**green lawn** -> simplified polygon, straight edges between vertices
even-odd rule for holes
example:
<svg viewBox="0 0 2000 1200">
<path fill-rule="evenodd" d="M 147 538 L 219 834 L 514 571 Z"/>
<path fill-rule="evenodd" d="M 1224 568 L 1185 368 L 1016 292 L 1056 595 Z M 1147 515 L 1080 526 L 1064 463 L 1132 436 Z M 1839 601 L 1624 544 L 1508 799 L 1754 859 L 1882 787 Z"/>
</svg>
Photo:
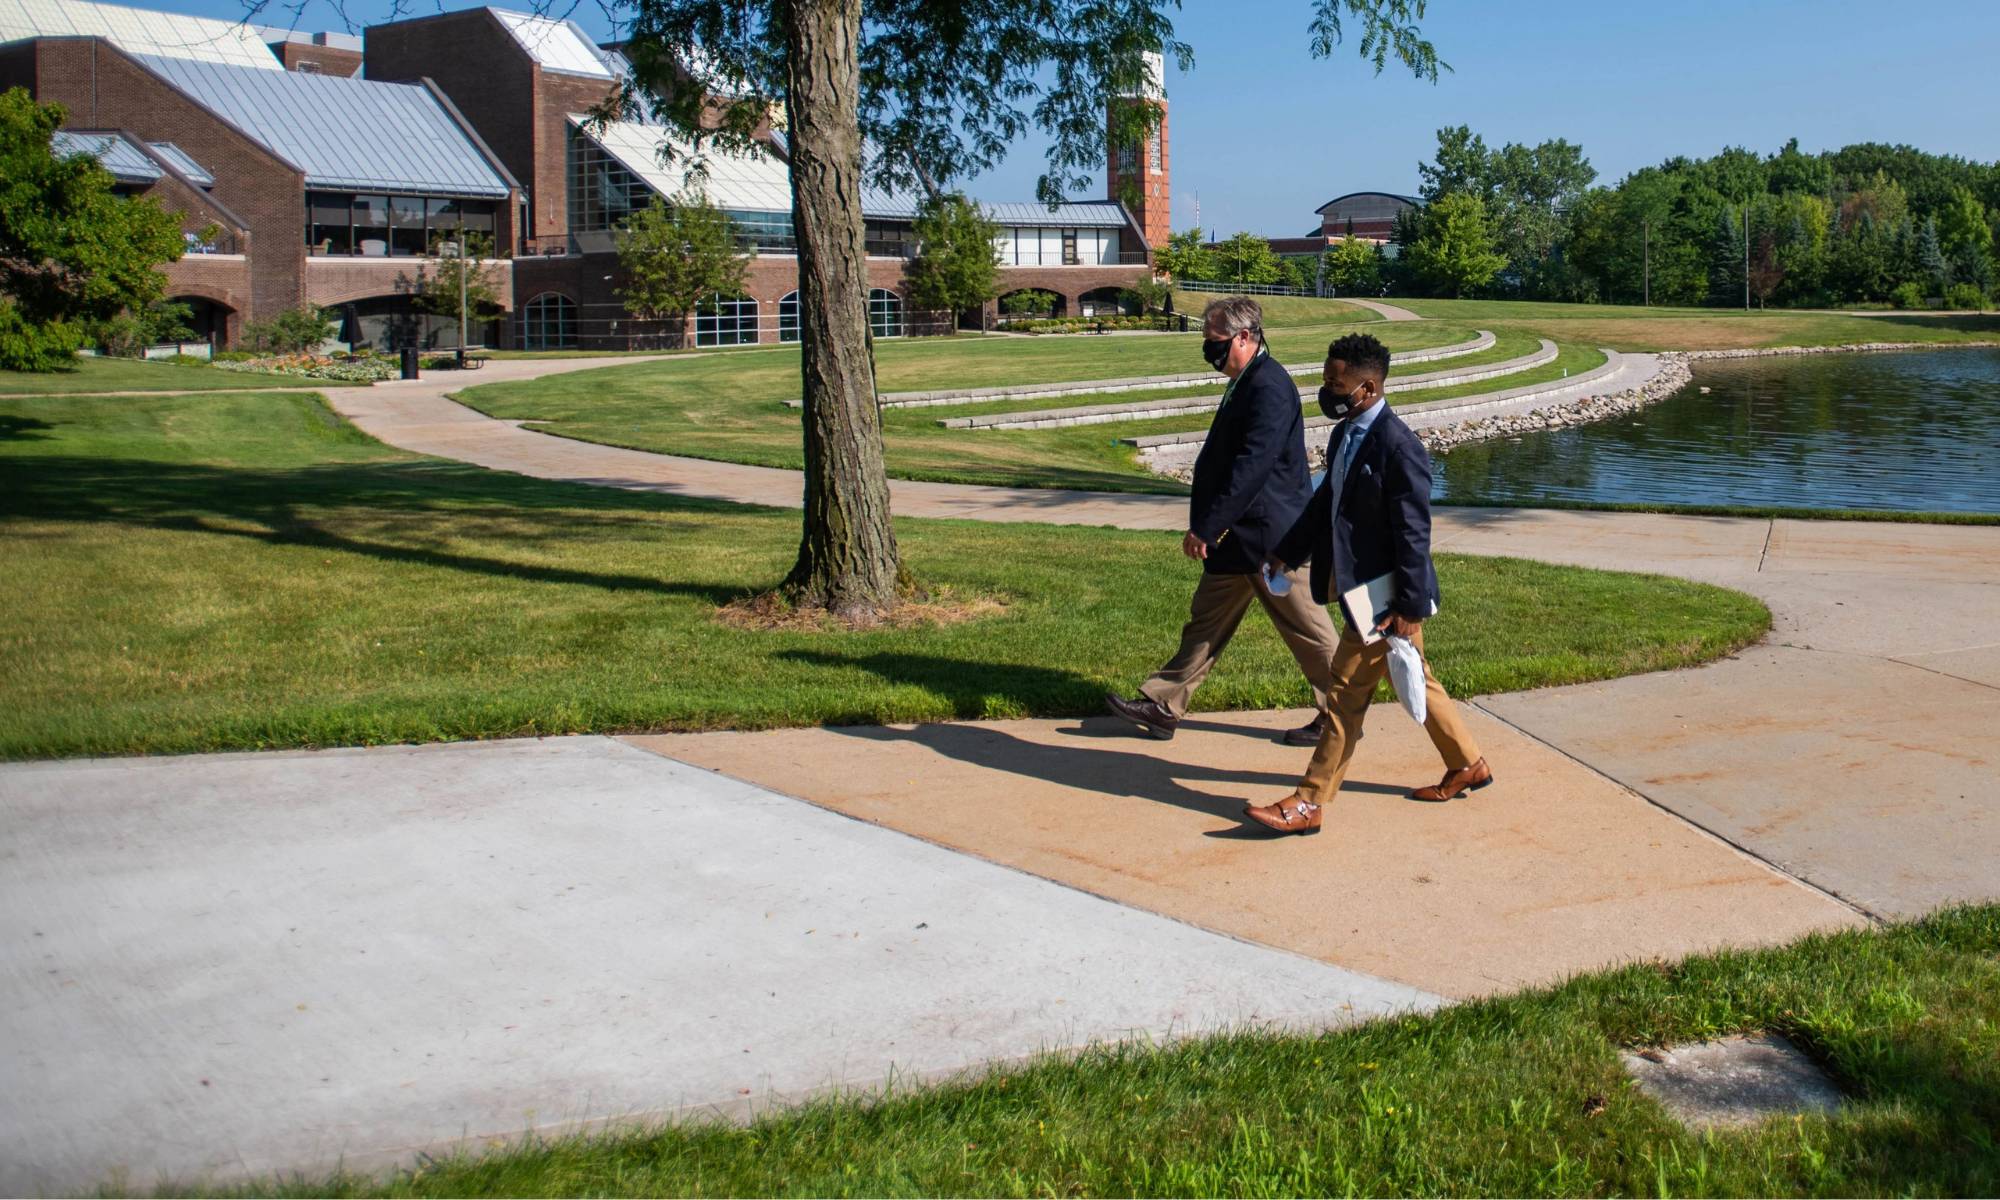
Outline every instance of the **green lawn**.
<svg viewBox="0 0 2000 1200">
<path fill-rule="evenodd" d="M 134 359 L 78 357 L 74 369 L 48 373 L 0 371 L 0 395 L 48 395 L 119 391 L 223 390 L 267 390 L 274 387 L 342 387 L 367 385 L 229 371 L 213 368 Z"/>
<path fill-rule="evenodd" d="M 579 439 L 654 451 L 791 469 L 804 466 L 799 412 L 783 403 L 800 395 L 798 350 L 790 348 L 634 364 L 536 380 L 472 386 L 457 395 L 471 406 L 498 418 L 534 421 L 537 429 Z M 890 472 L 897 477 L 983 484 L 1176 494 L 1183 486 L 1146 471 L 1111 426 L 994 433 L 941 429 L 938 419 L 968 413 L 1062 407 L 1093 402 L 1086 396 L 884 411 L 885 445 Z M 1203 370 L 1198 334 L 1047 339 L 927 339 L 877 342 L 879 387 L 886 392 L 1087 380 Z M 1473 337 L 1472 327 L 1426 322 L 1373 326 L 1392 350 L 1455 344 Z M 1286 363 L 1319 361 L 1339 326 L 1305 326 L 1273 332 L 1272 349 Z M 1211 385 L 1148 395 L 1197 394 L 1220 391 L 1222 376 Z M 1532 348 L 1532 340 L 1520 335 L 1509 346 Z"/>
<path fill-rule="evenodd" d="M 1106 690 L 1130 688 L 1170 653 L 1196 575 L 1170 534 L 912 520 L 897 525 L 909 566 L 925 582 L 1006 602 L 1005 614 L 960 625 L 851 634 L 739 631 L 716 622 L 717 605 L 776 585 L 796 552 L 798 515 L 542 481 L 401 453 L 360 435 L 311 394 L 231 393 L 194 397 L 0 400 L 0 537 L 10 569 L 0 575 L 0 755 L 6 758 L 378 743 L 512 735 L 1095 713 Z M 1446 686 L 1465 695 L 1655 670 L 1709 660 L 1762 634 L 1769 615 L 1752 597 L 1691 583 L 1503 560 L 1441 557 L 1447 605 L 1430 638 Z M 1268 623 L 1253 619 L 1198 699 L 1206 710 L 1305 704 L 1306 688 Z M 1541 620 L 1550 594 L 1565 595 L 1565 621 Z"/>
<path fill-rule="evenodd" d="M 1317 1036 L 1236 1034 L 1159 1047 L 1123 1045 L 994 1070 L 975 1081 L 878 1098 L 820 1101 L 739 1127 L 714 1122 L 536 1143 L 509 1151 L 436 1160 L 385 1179 L 357 1176 L 265 1182 L 248 1194 L 439 1196 L 1417 1195 L 1584 1196 L 1996 1195 L 2000 1179 L 2000 906 L 1950 909 L 1918 923 L 1808 938 L 1790 946 L 1594 972 L 1557 987 Z M 1625 1079 L 1618 1051 L 1750 1031 L 1780 1031 L 1824 1065 L 1850 1097 L 1840 1110 L 1701 1135 L 1682 1128 Z"/>
<path fill-rule="evenodd" d="M 1915 342 L 1945 345 L 1977 341 L 2000 341 L 2000 314 L 1920 317 L 1889 312 L 1861 317 L 1832 313 L 1564 304 L 1543 302 L 1422 300 L 1393 298 L 1391 302 L 1429 318 L 1493 329 L 1536 333 L 1556 340 L 1628 351 L 1652 351 L 1843 345 L 1877 342 Z"/>
<path fill-rule="evenodd" d="M 1253 296 L 1263 310 L 1263 323 L 1267 329 L 1307 325 L 1372 323 L 1386 320 L 1380 314 L 1371 309 L 1339 300 L 1308 297 L 1274 296 Z M 1174 309 L 1198 319 L 1208 302 L 1225 294 L 1176 290 L 1174 294 Z"/>
</svg>

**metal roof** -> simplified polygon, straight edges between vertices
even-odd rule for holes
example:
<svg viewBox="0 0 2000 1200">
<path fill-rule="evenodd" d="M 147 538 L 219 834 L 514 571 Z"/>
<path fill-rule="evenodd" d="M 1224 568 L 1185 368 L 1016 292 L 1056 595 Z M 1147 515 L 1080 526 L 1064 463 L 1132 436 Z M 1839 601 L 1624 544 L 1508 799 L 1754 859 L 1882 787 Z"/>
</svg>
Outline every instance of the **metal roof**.
<svg viewBox="0 0 2000 1200">
<path fill-rule="evenodd" d="M 990 220 L 1006 226 L 1121 228 L 1127 224 L 1123 209 L 1118 203 L 1107 201 L 1066 202 L 1051 211 L 1047 205 L 1035 202 L 1021 203 L 981 203 Z"/>
<path fill-rule="evenodd" d="M 315 188 L 392 191 L 470 197 L 505 197 L 508 185 L 434 96 L 424 86 L 284 71 L 268 72 L 184 59 L 144 56 L 141 64 L 305 173 L 307 185 Z"/>
<path fill-rule="evenodd" d="M 101 36 L 131 54 L 162 56 L 232 64 L 241 67 L 280 72 L 284 69 L 256 29 L 244 23 L 144 10 L 84 0 L 0 0 L 0 43 L 44 36 Z"/>
<path fill-rule="evenodd" d="M 496 17 L 528 54 L 544 69 L 607 79 L 615 79 L 614 67 L 623 61 L 601 51 L 574 21 L 489 7 L 489 12 Z"/>
<path fill-rule="evenodd" d="M 52 135 L 51 146 L 57 157 L 67 158 L 83 155 L 93 156 L 118 181 L 124 183 L 149 183 L 160 179 L 164 173 L 146 153 L 119 133 L 59 130 Z"/>
<path fill-rule="evenodd" d="M 692 146 L 659 126 L 632 122 L 615 122 L 594 130 L 581 114 L 571 114 L 569 121 L 661 196 L 670 197 L 682 192 L 689 182 Z M 762 150 L 739 156 L 712 150 L 706 157 L 707 176 L 701 183 L 711 203 L 721 209 L 786 212 L 791 210 L 791 191 L 788 170 L 784 163 Z M 658 153 L 663 144 L 671 149 L 672 164 L 662 164 Z"/>
<path fill-rule="evenodd" d="M 1379 191 L 1358 191 L 1344 194 L 1333 199 L 1320 206 L 1315 211 L 1320 212 L 1344 200 L 1365 196 L 1377 196 L 1391 199 L 1422 208 L 1424 202 L 1420 197 Z"/>
<path fill-rule="evenodd" d="M 636 122 L 614 122 L 595 130 L 583 114 L 570 114 L 571 123 L 661 196 L 672 197 L 688 186 L 692 151 L 690 145 L 661 126 Z M 701 185 L 712 205 L 725 210 L 790 213 L 791 182 L 786 162 L 762 148 L 744 156 L 711 151 L 706 158 L 707 174 Z M 1123 208 L 1113 201 L 1065 203 L 1053 211 L 1039 203 L 981 204 L 990 218 L 1000 225 L 1091 228 L 1123 228 L 1127 224 Z M 917 199 L 864 184 L 861 203 L 866 218 L 911 220 L 917 212 Z M 672 149 L 671 165 L 660 162 L 659 149 L 663 143 Z"/>
<path fill-rule="evenodd" d="M 211 187 L 215 182 L 215 177 L 173 142 L 153 142 L 149 144 L 154 152 L 165 159 L 191 181 L 203 187 Z"/>
</svg>

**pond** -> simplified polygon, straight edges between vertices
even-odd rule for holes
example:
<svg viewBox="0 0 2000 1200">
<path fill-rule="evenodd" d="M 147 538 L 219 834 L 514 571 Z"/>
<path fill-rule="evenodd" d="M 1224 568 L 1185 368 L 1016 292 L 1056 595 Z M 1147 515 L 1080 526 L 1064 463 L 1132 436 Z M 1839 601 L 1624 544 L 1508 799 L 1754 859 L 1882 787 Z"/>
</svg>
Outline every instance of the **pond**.
<svg viewBox="0 0 2000 1200">
<path fill-rule="evenodd" d="M 2000 513 L 2000 349 L 1962 349 L 1704 361 L 1696 364 L 1692 384 L 1642 412 L 1600 423 L 1463 446 L 1437 458 L 1433 496 L 1440 502 L 1605 502 Z"/>
</svg>

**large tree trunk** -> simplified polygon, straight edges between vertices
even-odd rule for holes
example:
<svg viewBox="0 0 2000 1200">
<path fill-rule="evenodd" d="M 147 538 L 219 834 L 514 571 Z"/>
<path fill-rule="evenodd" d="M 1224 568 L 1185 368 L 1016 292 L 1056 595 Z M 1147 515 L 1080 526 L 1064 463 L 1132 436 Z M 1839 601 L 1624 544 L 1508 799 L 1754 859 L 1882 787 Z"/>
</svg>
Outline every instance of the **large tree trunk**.
<svg viewBox="0 0 2000 1200">
<path fill-rule="evenodd" d="M 861 203 L 861 145 L 858 127 L 858 49 L 861 0 L 790 0 L 787 42 L 793 216 L 798 247 L 805 465 L 804 528 L 798 560 L 785 584 L 798 602 L 860 619 L 887 611 L 895 601 L 900 560 L 891 522 L 873 365 L 868 342 L 866 261 Z"/>
</svg>

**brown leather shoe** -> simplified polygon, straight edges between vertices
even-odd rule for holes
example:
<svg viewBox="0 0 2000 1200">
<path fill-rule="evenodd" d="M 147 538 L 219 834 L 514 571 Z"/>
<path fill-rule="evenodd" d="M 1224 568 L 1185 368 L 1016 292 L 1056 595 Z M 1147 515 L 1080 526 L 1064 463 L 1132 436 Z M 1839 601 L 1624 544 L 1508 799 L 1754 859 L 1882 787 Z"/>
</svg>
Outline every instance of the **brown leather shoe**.
<svg viewBox="0 0 2000 1200">
<path fill-rule="evenodd" d="M 1407 794 L 1410 799 L 1427 802 L 1441 802 L 1448 801 L 1468 791 L 1475 791 L 1490 785 L 1494 780 L 1493 773 L 1483 757 L 1465 768 L 1447 771 L 1439 784 L 1415 789 Z"/>
<path fill-rule="evenodd" d="M 1149 736 L 1157 740 L 1172 740 L 1180 720 L 1156 702 L 1143 696 L 1129 700 L 1110 694 L 1106 698 L 1107 709 L 1114 715 L 1134 724 Z"/>
<path fill-rule="evenodd" d="M 1330 722 L 1325 714 L 1321 713 L 1312 721 L 1303 726 L 1285 731 L 1279 740 L 1285 745 L 1298 746 L 1317 746 Z"/>
<path fill-rule="evenodd" d="M 1280 834 L 1313 834 L 1321 831 L 1323 812 L 1321 805 L 1292 796 L 1274 804 L 1262 806 L 1246 806 L 1244 812 L 1246 817 Z"/>
</svg>

